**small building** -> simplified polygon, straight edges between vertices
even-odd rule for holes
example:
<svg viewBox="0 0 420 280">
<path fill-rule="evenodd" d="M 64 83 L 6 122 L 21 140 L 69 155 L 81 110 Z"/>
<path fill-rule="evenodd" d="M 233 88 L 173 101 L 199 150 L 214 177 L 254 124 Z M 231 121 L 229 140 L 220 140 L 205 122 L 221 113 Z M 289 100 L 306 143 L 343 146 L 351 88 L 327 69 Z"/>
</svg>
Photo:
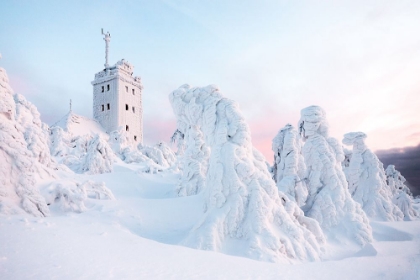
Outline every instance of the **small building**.
<svg viewBox="0 0 420 280">
<path fill-rule="evenodd" d="M 128 138 L 134 144 L 139 143 L 143 143 L 143 127 L 142 88 L 141 77 L 133 76 L 134 66 L 123 59 L 119 61 L 113 66 L 108 66 L 108 54 L 110 38 L 109 32 L 105 33 L 102 31 L 106 45 L 106 55 L 105 68 L 101 71 L 95 74 L 94 81 L 91 82 L 93 86 L 93 115 L 95 120 L 99 122 L 108 133 L 117 130 L 121 128 L 125 131 Z"/>
</svg>

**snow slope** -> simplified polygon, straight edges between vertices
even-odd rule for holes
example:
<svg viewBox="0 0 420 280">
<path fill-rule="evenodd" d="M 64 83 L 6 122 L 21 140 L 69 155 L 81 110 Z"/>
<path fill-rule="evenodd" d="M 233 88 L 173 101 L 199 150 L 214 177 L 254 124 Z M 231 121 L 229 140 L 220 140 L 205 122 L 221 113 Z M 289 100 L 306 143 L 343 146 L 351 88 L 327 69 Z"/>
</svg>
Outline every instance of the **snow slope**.
<svg viewBox="0 0 420 280">
<path fill-rule="evenodd" d="M 293 265 L 255 261 L 247 258 L 232 256 L 210 251 L 197 250 L 177 245 L 200 218 L 203 201 L 199 196 L 177 197 L 176 190 L 177 177 L 172 175 L 148 174 L 136 172 L 142 166 L 122 164 L 116 164 L 113 172 L 84 177 L 97 181 L 104 181 L 115 195 L 115 200 L 100 200 L 88 199 L 86 203 L 87 209 L 84 213 L 66 212 L 57 206 L 51 206 L 51 217 L 40 218 L 24 215 L 0 216 L 0 279 L 200 279 L 408 279 L 420 279 L 420 221 L 404 222 L 371 222 L 374 241 L 367 247 L 350 252 L 337 252 L 321 262 L 299 263 Z"/>
</svg>

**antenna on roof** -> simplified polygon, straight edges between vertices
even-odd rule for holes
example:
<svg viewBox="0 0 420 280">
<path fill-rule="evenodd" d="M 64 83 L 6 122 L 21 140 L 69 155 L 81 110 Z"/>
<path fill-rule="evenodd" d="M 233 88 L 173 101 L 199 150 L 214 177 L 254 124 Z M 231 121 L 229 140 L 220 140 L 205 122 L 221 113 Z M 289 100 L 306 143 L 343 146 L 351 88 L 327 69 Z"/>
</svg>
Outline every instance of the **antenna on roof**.
<svg viewBox="0 0 420 280">
<path fill-rule="evenodd" d="M 109 67 L 108 60 L 109 47 L 109 43 L 111 38 L 111 35 L 108 30 L 107 34 L 106 32 L 105 34 L 102 27 L 101 32 L 101 34 L 104 35 L 104 38 L 103 38 L 106 44 L 105 49 L 105 68 L 107 68 Z"/>
<path fill-rule="evenodd" d="M 70 113 L 72 110 L 72 99 L 70 99 L 70 104 L 69 102 L 70 108 Z"/>
</svg>

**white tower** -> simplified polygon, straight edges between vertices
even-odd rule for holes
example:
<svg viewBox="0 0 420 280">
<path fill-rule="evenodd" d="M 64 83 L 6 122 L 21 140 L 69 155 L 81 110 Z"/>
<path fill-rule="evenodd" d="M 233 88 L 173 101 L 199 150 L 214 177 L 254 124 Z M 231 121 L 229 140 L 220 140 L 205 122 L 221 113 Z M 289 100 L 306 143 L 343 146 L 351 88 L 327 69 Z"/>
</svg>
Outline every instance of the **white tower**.
<svg viewBox="0 0 420 280">
<path fill-rule="evenodd" d="M 128 137 L 134 144 L 143 142 L 142 95 L 142 86 L 140 77 L 134 77 L 133 74 L 134 67 L 123 59 L 119 61 L 113 66 L 108 66 L 108 56 L 109 44 L 111 36 L 109 32 L 105 33 L 102 31 L 106 45 L 105 54 L 105 69 L 95 74 L 95 78 L 92 82 L 93 88 L 93 111 L 94 119 L 100 123 L 108 133 L 122 128 L 126 133 Z"/>
</svg>

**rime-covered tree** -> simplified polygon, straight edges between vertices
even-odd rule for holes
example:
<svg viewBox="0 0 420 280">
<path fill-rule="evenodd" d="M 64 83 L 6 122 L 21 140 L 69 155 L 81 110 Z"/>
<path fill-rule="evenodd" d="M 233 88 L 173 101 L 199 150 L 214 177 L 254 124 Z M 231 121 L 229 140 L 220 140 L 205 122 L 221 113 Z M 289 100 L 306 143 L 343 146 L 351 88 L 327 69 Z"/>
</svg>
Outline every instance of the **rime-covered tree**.
<svg viewBox="0 0 420 280">
<path fill-rule="evenodd" d="M 413 207 L 413 197 L 409 188 L 405 185 L 406 179 L 402 176 L 400 172 L 396 170 L 394 165 L 389 165 L 386 169 L 387 182 L 393 193 L 393 201 L 399 208 L 403 212 L 405 220 L 414 220 L 420 218 L 420 214 L 418 210 Z"/>
<path fill-rule="evenodd" d="M 296 201 L 299 206 L 303 206 L 305 203 L 308 195 L 308 191 L 304 180 L 306 167 L 304 161 L 304 159 L 301 153 L 302 143 L 300 139 L 299 134 L 295 128 L 292 125 L 288 124 L 283 128 L 281 129 L 273 140 L 272 147 L 274 154 L 273 177 L 279 190 L 285 193 L 288 197 L 294 201 Z"/>
<path fill-rule="evenodd" d="M 241 244 L 241 252 L 236 252 L 251 258 L 268 261 L 295 260 L 315 260 L 319 258 L 324 237 L 316 221 L 304 216 L 297 204 L 277 190 L 276 186 L 266 166 L 264 157 L 252 147 L 249 129 L 235 102 L 223 97 L 215 85 L 202 88 L 192 88 L 186 84 L 169 95 L 170 100 L 178 122 L 178 129 L 186 135 L 190 134 L 189 130 L 199 128 L 203 135 L 204 143 L 209 147 L 210 155 L 207 161 L 208 167 L 205 175 L 205 184 L 202 192 L 205 199 L 205 207 L 203 215 L 199 222 L 191 231 L 184 243 L 189 246 L 201 249 L 233 253 L 230 249 L 235 244 Z M 196 116 L 196 123 L 192 123 L 184 116 L 188 113 Z M 185 144 L 187 150 L 189 145 L 196 145 L 194 141 L 186 140 Z"/>
<path fill-rule="evenodd" d="M 89 142 L 86 154 L 82 160 L 81 165 L 81 171 L 90 174 L 94 174 L 107 173 L 112 172 L 113 164 L 115 156 L 107 141 L 98 134 Z"/>
<path fill-rule="evenodd" d="M 372 151 L 368 149 L 364 141 L 367 136 L 362 132 L 352 132 L 344 135 L 343 143 L 353 147 L 351 156 L 348 167 L 344 169 L 349 186 L 349 190 L 354 200 L 362 205 L 363 210 L 370 218 L 383 221 L 397 221 L 403 219 L 403 215 L 399 208 L 392 202 L 392 193 L 386 182 L 386 177 L 383 165 Z"/>
<path fill-rule="evenodd" d="M 347 182 L 341 164 L 345 157 L 341 146 L 337 140 L 328 136 L 328 125 L 325 112 L 320 106 L 311 106 L 301 110 L 301 118 L 299 122 L 299 131 L 304 142 L 305 142 L 302 151 L 307 169 L 306 174 L 308 181 L 309 196 L 306 204 L 303 208 L 308 216 L 317 220 L 328 236 L 339 240 L 342 237 L 355 241 L 362 245 L 372 241 L 372 235 L 368 220 L 360 205 L 353 200 L 349 192 Z"/>
<path fill-rule="evenodd" d="M 36 186 L 38 179 L 54 178 L 54 172 L 51 167 L 56 168 L 55 163 L 51 160 L 48 144 L 48 139 L 47 126 L 41 122 L 39 113 L 36 108 L 22 96 L 14 93 L 9 84 L 8 76 L 3 68 L 0 68 L 0 178 L 0 213 L 17 213 L 22 212 L 22 209 L 35 216 L 45 216 L 49 215 L 49 210 L 44 199 L 40 194 Z"/>
</svg>

